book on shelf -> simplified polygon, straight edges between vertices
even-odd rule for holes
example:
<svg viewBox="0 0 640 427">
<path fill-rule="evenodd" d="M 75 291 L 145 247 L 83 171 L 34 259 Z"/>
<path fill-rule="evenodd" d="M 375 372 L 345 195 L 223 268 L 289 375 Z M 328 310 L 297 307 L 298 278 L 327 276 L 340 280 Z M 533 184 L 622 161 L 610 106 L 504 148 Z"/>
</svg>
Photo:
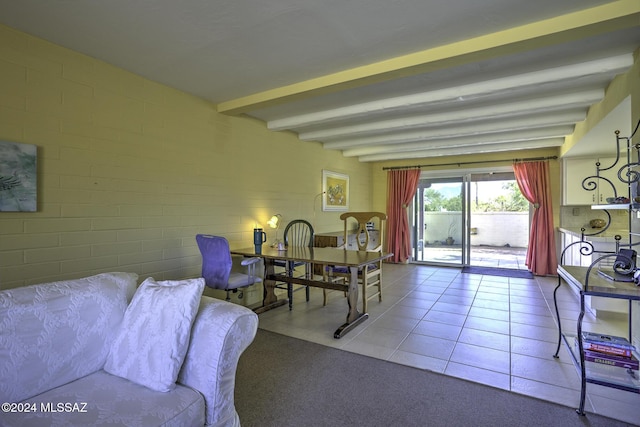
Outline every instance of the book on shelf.
<svg viewBox="0 0 640 427">
<path fill-rule="evenodd" d="M 629 358 L 632 357 L 632 350 L 614 347 L 611 347 L 607 345 L 599 344 L 595 343 L 583 342 L 583 346 L 584 350 L 605 354 Z"/>
<path fill-rule="evenodd" d="M 585 350 L 585 361 L 597 363 L 612 366 L 634 370 L 639 370 L 639 361 L 634 356 L 628 357 L 617 356 L 599 352 Z"/>
<path fill-rule="evenodd" d="M 618 367 L 638 371 L 640 367 L 640 363 L 636 356 L 633 354 L 626 356 L 619 354 L 614 354 L 591 350 L 587 348 L 587 343 L 583 342 L 583 345 L 585 361 L 594 363 L 599 366 Z M 579 344 L 577 336 L 574 343 L 576 354 L 579 354 Z"/>
<path fill-rule="evenodd" d="M 617 336 L 613 335 L 603 334 L 591 332 L 582 332 L 582 337 L 583 341 L 605 344 L 616 347 L 624 348 L 629 349 L 635 349 L 635 347 L 624 337 Z"/>
<path fill-rule="evenodd" d="M 594 351 L 623 356 L 627 357 L 631 357 L 633 353 L 636 349 L 626 338 L 612 335 L 600 334 L 589 332 L 583 332 L 582 337 L 584 349 Z"/>
</svg>

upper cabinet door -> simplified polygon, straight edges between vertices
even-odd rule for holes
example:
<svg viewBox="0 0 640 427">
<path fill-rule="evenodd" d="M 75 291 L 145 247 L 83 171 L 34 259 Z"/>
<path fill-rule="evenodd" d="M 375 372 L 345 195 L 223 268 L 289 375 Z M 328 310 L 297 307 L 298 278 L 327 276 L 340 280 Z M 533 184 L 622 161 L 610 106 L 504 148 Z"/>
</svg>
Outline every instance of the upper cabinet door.
<svg viewBox="0 0 640 427">
<path fill-rule="evenodd" d="M 606 204 L 606 198 L 615 196 L 613 187 L 603 180 L 593 180 L 598 182 L 597 188 L 593 191 L 585 189 L 582 185 L 583 180 L 587 177 L 596 175 L 596 162 L 600 161 L 602 167 L 608 167 L 615 161 L 615 157 L 598 159 L 590 158 L 568 158 L 563 160 L 563 205 L 587 205 Z M 620 159 L 617 165 L 613 168 L 606 171 L 602 171 L 600 176 L 605 177 L 613 183 L 618 197 L 622 196 L 627 197 L 628 194 L 627 185 L 620 180 L 617 175 L 618 170 L 625 164 L 626 159 Z"/>
<path fill-rule="evenodd" d="M 612 186 L 607 183 L 603 183 L 599 186 L 598 199 L 597 204 L 607 204 L 606 199 L 612 197 L 628 197 L 629 195 L 628 184 L 622 181 L 618 175 L 618 171 L 627 164 L 626 156 L 621 156 L 617 163 L 613 168 L 601 172 L 601 176 L 602 176 L 610 180 L 613 184 L 615 188 L 615 195 Z M 610 167 L 616 160 L 615 156 L 610 158 L 600 158 L 601 167 Z M 624 175 L 626 168 L 624 169 L 622 178 L 627 179 L 626 175 Z"/>
<path fill-rule="evenodd" d="M 596 159 L 574 158 L 568 158 L 563 160 L 563 205 L 589 205 L 596 204 L 598 197 L 597 190 L 592 191 L 588 191 L 583 188 L 582 183 L 587 176 L 594 175 L 596 170 Z"/>
</svg>

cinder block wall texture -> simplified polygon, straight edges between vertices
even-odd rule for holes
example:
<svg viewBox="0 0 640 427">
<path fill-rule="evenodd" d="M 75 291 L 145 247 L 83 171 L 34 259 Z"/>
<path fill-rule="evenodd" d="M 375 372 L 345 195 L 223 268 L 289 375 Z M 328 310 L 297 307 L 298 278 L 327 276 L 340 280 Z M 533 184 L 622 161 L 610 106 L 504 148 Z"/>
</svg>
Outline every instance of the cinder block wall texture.
<svg viewBox="0 0 640 427">
<path fill-rule="evenodd" d="M 38 212 L 0 212 L 0 289 L 48 281 L 80 277 L 104 271 L 129 271 L 160 280 L 199 276 L 201 259 L 194 237 L 199 232 L 224 235 L 234 247 L 251 246 L 253 225 L 266 226 L 266 221 L 275 213 L 283 214 L 283 222 L 300 217 L 312 220 L 319 231 L 341 230 L 338 212 L 323 212 L 315 195 L 321 192 L 322 169 L 345 173 L 351 177 L 351 210 L 371 210 L 371 165 L 343 157 L 339 152 L 324 150 L 319 143 L 300 142 L 292 132 L 269 132 L 261 121 L 218 114 L 214 104 L 0 24 L 0 140 L 38 145 Z M 273 230 L 267 229 L 269 240 L 275 238 Z"/>
</svg>

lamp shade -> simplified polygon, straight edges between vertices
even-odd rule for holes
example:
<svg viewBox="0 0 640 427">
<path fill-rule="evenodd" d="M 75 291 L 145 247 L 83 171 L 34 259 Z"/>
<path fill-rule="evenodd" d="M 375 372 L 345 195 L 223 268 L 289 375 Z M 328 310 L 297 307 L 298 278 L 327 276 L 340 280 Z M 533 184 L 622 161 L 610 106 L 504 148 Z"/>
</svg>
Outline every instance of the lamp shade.
<svg viewBox="0 0 640 427">
<path fill-rule="evenodd" d="M 279 220 L 281 216 L 280 214 L 275 214 L 277 215 L 273 215 L 267 223 L 271 228 L 278 228 L 279 222 Z"/>
</svg>

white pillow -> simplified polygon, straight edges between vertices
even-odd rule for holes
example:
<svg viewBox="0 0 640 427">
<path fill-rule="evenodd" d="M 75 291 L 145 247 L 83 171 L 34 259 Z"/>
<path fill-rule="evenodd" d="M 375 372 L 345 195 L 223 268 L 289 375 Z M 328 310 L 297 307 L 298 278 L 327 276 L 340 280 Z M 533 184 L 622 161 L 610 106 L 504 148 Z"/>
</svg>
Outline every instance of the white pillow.
<svg viewBox="0 0 640 427">
<path fill-rule="evenodd" d="M 152 278 L 148 278 L 140 285 L 126 311 L 124 317 L 111 348 L 104 367 L 106 372 L 129 380 L 157 391 L 167 392 L 173 389 L 188 347 L 191 327 L 199 306 L 200 300 L 205 284 L 203 278 L 174 281 L 156 281 Z"/>
</svg>

